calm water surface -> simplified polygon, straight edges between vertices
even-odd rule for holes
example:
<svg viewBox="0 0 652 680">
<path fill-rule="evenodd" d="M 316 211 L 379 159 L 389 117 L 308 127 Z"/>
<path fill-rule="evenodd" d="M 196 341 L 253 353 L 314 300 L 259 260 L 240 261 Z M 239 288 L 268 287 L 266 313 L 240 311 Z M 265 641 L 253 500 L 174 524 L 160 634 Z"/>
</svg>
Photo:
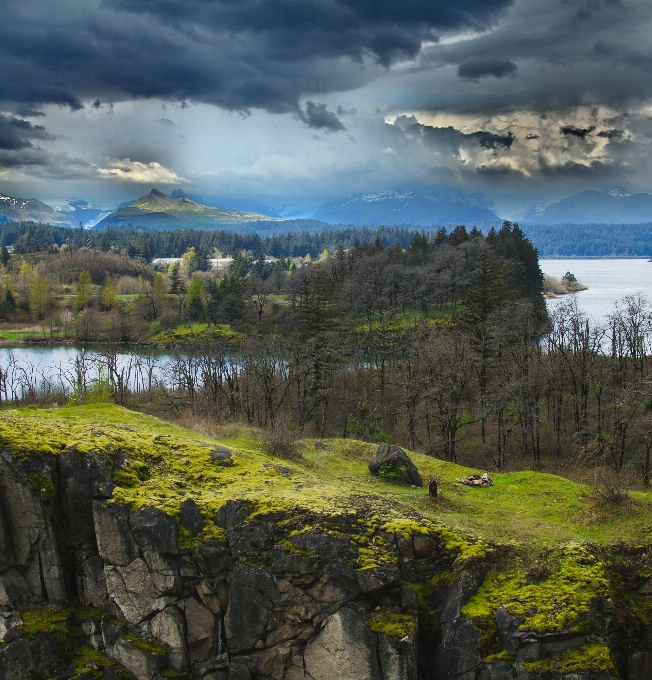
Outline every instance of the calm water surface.
<svg viewBox="0 0 652 680">
<path fill-rule="evenodd" d="M 588 290 L 577 293 L 578 305 L 590 316 L 599 321 L 604 321 L 613 308 L 615 302 L 620 301 L 624 297 L 640 291 L 652 302 L 652 262 L 642 259 L 572 259 L 544 259 L 539 262 L 544 274 L 560 278 L 569 270 L 580 282 L 588 286 Z M 548 309 L 553 309 L 564 297 L 548 301 Z"/>
</svg>

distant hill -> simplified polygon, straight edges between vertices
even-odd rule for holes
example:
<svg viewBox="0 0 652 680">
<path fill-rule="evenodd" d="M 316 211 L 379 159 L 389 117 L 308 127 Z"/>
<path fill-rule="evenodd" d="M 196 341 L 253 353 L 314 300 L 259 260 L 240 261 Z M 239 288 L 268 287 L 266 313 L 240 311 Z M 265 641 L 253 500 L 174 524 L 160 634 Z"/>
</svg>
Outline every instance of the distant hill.
<svg viewBox="0 0 652 680">
<path fill-rule="evenodd" d="M 312 218 L 332 224 L 340 223 L 362 225 L 385 225 L 406 224 L 424 226 L 447 224 L 500 223 L 501 219 L 493 212 L 477 200 L 460 193 L 448 195 L 419 194 L 410 191 L 402 193 L 392 191 L 360 194 L 323 205 Z"/>
<path fill-rule="evenodd" d="M 602 192 L 588 190 L 574 195 L 561 201 L 547 205 L 537 205 L 530 209 L 521 222 L 536 224 L 559 224 L 563 223 L 576 224 L 604 223 L 613 224 L 631 224 L 648 222 L 652 221 L 652 193 L 630 193 L 622 189 L 614 189 L 610 191 Z"/>
<path fill-rule="evenodd" d="M 36 199 L 26 199 L 10 197 L 0 193 L 0 222 L 13 222 L 30 221 L 42 223 L 47 223 L 58 226 L 71 227 L 76 226 L 73 216 L 70 214 L 59 212 L 50 206 Z"/>
<path fill-rule="evenodd" d="M 191 200 L 185 196 L 171 196 L 153 188 L 149 194 L 140 198 L 129 206 L 120 208 L 103 219 L 96 225 L 95 229 L 130 226 L 147 229 L 181 229 L 185 228 L 204 229 L 218 228 L 245 222 L 260 221 L 278 221 L 275 218 L 260 214 L 228 210 L 204 205 Z"/>
</svg>

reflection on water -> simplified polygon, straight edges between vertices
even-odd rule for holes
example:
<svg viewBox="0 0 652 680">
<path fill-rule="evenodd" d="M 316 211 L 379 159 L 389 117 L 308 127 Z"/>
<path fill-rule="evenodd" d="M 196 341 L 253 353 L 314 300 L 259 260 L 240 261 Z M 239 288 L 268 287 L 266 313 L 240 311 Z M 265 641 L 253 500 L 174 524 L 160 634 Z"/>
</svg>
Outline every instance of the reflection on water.
<svg viewBox="0 0 652 680">
<path fill-rule="evenodd" d="M 149 352 L 113 351 L 101 348 L 87 348 L 68 346 L 25 346 L 13 347 L 1 346 L 0 351 L 0 396 L 5 400 L 24 399 L 30 391 L 46 394 L 55 392 L 72 393 L 79 384 L 91 385 L 99 379 L 107 380 L 110 376 L 113 383 L 121 383 L 130 390 L 138 392 L 160 385 L 172 386 L 172 366 L 176 356 L 163 352 Z"/>
</svg>

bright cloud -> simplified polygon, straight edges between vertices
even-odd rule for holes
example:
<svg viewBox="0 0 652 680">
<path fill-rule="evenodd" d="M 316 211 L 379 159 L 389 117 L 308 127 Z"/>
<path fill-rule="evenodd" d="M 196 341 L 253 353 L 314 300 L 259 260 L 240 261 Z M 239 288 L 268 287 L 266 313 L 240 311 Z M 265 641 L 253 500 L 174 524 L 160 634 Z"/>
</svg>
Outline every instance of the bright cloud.
<svg viewBox="0 0 652 680">
<path fill-rule="evenodd" d="M 188 180 L 178 175 L 173 171 L 169 169 L 157 162 L 143 163 L 126 158 L 121 160 L 115 159 L 108 159 L 108 167 L 98 168 L 98 173 L 103 176 L 112 179 L 133 183 L 156 184 L 169 184 L 188 183 Z"/>
</svg>

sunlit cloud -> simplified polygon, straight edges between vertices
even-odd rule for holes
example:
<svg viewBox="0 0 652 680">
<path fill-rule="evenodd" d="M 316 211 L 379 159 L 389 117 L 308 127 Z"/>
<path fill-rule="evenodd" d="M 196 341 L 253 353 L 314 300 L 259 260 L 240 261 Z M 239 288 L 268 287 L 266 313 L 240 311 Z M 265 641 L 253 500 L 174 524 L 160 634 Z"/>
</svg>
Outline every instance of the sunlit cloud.
<svg viewBox="0 0 652 680">
<path fill-rule="evenodd" d="M 135 183 L 156 184 L 169 184 L 188 183 L 189 180 L 184 178 L 157 162 L 143 163 L 126 158 L 121 160 L 113 159 L 108 159 L 108 167 L 98 168 L 98 173 L 107 178 L 125 182 Z"/>
</svg>

